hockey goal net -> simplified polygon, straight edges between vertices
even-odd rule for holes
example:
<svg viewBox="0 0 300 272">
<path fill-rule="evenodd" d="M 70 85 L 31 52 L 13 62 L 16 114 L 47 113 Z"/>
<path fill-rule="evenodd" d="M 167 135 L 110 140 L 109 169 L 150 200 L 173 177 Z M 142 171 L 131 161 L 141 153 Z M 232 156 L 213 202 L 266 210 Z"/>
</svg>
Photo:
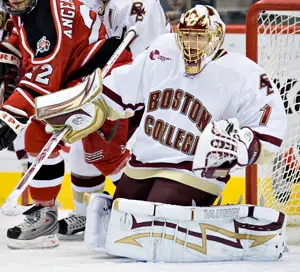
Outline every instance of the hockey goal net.
<svg viewBox="0 0 300 272">
<path fill-rule="evenodd" d="M 279 90 L 288 116 L 288 124 L 285 138 L 282 144 L 280 152 L 276 156 L 272 164 L 261 166 L 262 165 L 248 167 L 246 171 L 246 201 L 252 204 L 263 203 L 264 206 L 268 206 L 281 211 L 288 215 L 288 224 L 293 225 L 300 225 L 300 0 L 261 0 L 253 5 L 249 10 L 247 16 L 246 46 L 247 56 L 263 67 Z"/>
</svg>

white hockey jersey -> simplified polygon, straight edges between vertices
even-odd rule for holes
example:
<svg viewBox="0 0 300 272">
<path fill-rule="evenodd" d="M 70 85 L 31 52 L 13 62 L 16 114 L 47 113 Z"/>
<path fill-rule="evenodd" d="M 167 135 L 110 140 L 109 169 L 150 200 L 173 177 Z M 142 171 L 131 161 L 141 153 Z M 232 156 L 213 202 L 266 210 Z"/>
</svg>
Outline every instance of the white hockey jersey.
<svg viewBox="0 0 300 272">
<path fill-rule="evenodd" d="M 145 107 L 145 111 L 140 125 L 137 131 L 137 138 L 132 148 L 133 156 L 125 170 L 126 174 L 132 178 L 141 179 L 156 176 L 170 178 L 215 195 L 220 195 L 225 186 L 224 182 L 213 179 L 202 180 L 195 176 L 191 169 L 198 140 L 207 124 L 212 121 L 237 117 L 241 126 L 247 126 L 256 132 L 263 145 L 264 149 L 270 152 L 277 152 L 284 136 L 286 124 L 286 114 L 278 90 L 272 88 L 265 73 L 262 68 L 244 56 L 233 53 L 228 53 L 208 64 L 201 73 L 194 77 L 190 77 L 185 74 L 185 68 L 183 58 L 175 39 L 175 33 L 163 35 L 156 39 L 147 50 L 139 55 L 132 64 L 115 69 L 110 76 L 104 79 L 103 97 L 110 110 L 110 118 L 124 118 L 134 114 L 135 110 Z"/>
<path fill-rule="evenodd" d="M 105 12 L 102 18 L 107 31 L 107 37 L 117 36 L 121 37 L 131 26 L 138 25 L 139 32 L 138 37 L 131 43 L 130 48 L 134 58 L 141 52 L 147 48 L 154 39 L 160 35 L 171 32 L 171 26 L 167 21 L 162 7 L 159 0 L 141 0 L 137 1 L 133 0 L 109 0 L 105 8 Z M 102 0 L 83 0 L 84 3 L 92 9 L 98 11 L 101 7 Z"/>
</svg>

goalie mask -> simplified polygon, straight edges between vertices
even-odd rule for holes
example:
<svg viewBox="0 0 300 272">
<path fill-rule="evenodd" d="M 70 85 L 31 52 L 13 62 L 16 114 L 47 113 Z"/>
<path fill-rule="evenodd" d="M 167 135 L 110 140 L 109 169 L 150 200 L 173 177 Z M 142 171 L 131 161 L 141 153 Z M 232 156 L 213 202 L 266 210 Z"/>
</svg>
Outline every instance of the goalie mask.
<svg viewBox="0 0 300 272">
<path fill-rule="evenodd" d="M 1 5 L 3 9 L 7 12 L 12 15 L 19 16 L 23 15 L 30 12 L 32 10 L 33 10 L 37 3 L 37 0 L 1 0 Z"/>
<path fill-rule="evenodd" d="M 188 75 L 195 75 L 201 72 L 201 71 L 208 62 L 211 61 L 223 44 L 225 32 L 225 25 L 218 13 L 213 7 L 207 6 L 198 5 L 183 14 L 178 25 L 176 36 L 177 42 L 182 52 L 185 63 L 185 70 Z"/>
</svg>

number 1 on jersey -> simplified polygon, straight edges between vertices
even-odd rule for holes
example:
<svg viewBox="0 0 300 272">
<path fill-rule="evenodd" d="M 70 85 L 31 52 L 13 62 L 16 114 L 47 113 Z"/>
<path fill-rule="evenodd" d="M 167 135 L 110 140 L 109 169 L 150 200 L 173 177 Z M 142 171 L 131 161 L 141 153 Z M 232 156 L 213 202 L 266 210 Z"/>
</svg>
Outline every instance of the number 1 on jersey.
<svg viewBox="0 0 300 272">
<path fill-rule="evenodd" d="M 264 126 L 266 126 L 269 120 L 272 110 L 271 106 L 267 104 L 259 111 L 262 111 L 263 113 L 259 123 L 259 125 Z"/>
</svg>

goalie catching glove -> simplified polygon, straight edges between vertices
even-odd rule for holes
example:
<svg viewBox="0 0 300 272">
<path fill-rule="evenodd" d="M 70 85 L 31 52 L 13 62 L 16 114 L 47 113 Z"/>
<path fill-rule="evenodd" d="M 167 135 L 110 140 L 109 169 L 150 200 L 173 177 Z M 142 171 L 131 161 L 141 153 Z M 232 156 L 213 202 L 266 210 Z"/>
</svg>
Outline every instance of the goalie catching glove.
<svg viewBox="0 0 300 272">
<path fill-rule="evenodd" d="M 247 127 L 240 128 L 238 120 L 235 118 L 226 120 L 214 121 L 207 125 L 200 137 L 195 154 L 193 165 L 193 171 L 202 177 L 211 178 L 224 178 L 228 176 L 230 171 L 234 171 L 237 167 L 244 167 L 255 163 L 260 155 L 261 145 L 259 140 L 251 129 Z"/>
</svg>

